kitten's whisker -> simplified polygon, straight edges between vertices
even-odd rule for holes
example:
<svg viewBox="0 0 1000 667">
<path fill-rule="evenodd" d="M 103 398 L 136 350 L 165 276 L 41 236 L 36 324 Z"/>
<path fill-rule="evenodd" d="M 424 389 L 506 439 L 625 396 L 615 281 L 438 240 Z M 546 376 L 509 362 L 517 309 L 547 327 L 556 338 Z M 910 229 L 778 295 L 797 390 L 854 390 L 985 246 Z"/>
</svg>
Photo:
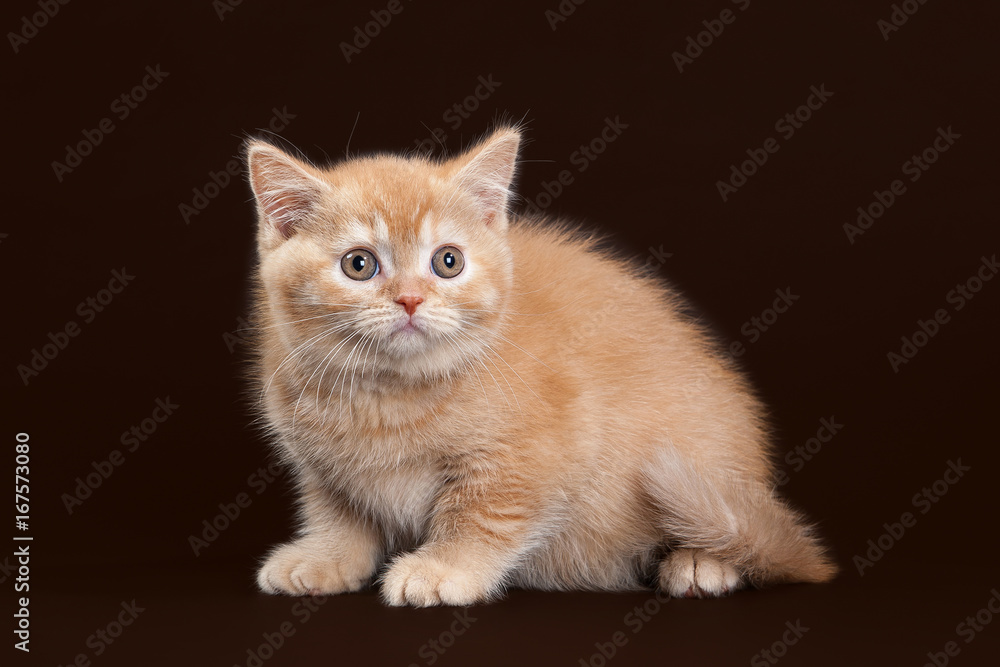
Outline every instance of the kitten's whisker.
<svg viewBox="0 0 1000 667">
<path fill-rule="evenodd" d="M 269 378 L 262 389 L 259 400 L 262 400 L 275 376 L 288 361 L 302 348 L 314 340 L 321 337 L 328 332 L 323 332 L 299 344 L 287 355 L 285 357 Z"/>
<path fill-rule="evenodd" d="M 334 390 L 338 384 L 341 384 L 341 397 L 343 387 L 340 381 L 341 376 L 344 374 L 354 348 L 353 348 L 343 363 L 334 381 L 331 386 L 331 390 L 328 396 L 327 402 L 324 411 L 328 411 Z M 361 332 L 357 331 L 343 341 L 341 346 L 337 347 L 339 348 L 346 344 Z M 341 403 L 338 409 L 339 412 L 342 405 Z"/>
<path fill-rule="evenodd" d="M 342 416 L 343 398 L 343 393 L 347 380 L 346 370 L 350 365 L 350 361 L 358 347 L 365 339 L 369 334 L 365 333 L 353 346 L 348 354 L 340 371 L 333 385 L 340 384 L 340 390 L 338 404 L 338 411 Z M 353 423 L 353 412 L 349 403 L 349 418 Z M 340 379 L 343 374 L 343 381 Z"/>
<path fill-rule="evenodd" d="M 328 358 L 332 360 L 332 356 L 340 346 L 338 344 L 334 349 L 327 353 L 321 361 L 316 366 L 303 385 L 303 387 L 293 409 L 292 428 L 294 430 L 295 421 L 297 416 L 297 411 L 302 398 L 305 392 L 309 387 L 312 379 L 318 370 L 322 367 L 324 368 L 323 372 L 325 373 L 325 363 Z M 321 386 L 322 374 L 317 390 L 317 409 L 318 407 L 318 396 L 319 386 Z"/>
<path fill-rule="evenodd" d="M 348 394 L 348 398 L 349 418 L 353 424 L 353 394 L 354 380 L 358 362 L 361 358 L 361 354 L 365 347 L 366 343 L 375 337 L 373 333 L 368 333 L 361 338 L 355 346 L 355 350 L 352 351 L 348 359 L 357 352 L 351 372 L 351 377 L 350 386 Z M 344 384 L 348 383 L 345 375 Z"/>
<path fill-rule="evenodd" d="M 501 361 L 506 365 L 525 386 L 536 398 L 540 398 L 534 390 L 528 385 L 514 368 L 493 348 L 484 342 L 483 343 L 487 349 L 491 350 L 497 357 Z"/>
<path fill-rule="evenodd" d="M 259 400 L 263 400 L 264 396 L 268 390 L 276 374 L 294 357 L 298 356 L 303 353 L 307 345 L 330 334 L 335 333 L 354 323 L 352 321 L 347 323 L 340 323 L 308 339 L 294 348 L 283 360 L 269 378 L 262 390 Z"/>
<path fill-rule="evenodd" d="M 375 343 L 375 348 L 373 356 L 373 375 L 375 375 L 378 350 L 381 342 L 381 337 L 379 336 L 374 337 Z M 367 362 L 368 354 L 366 350 L 365 359 L 362 366 L 362 372 L 361 377 L 363 380 Z"/>
<path fill-rule="evenodd" d="M 474 364 L 470 363 L 467 358 L 465 361 L 468 369 L 474 372 L 483 391 L 487 412 L 489 412 L 490 404 L 485 386 L 479 373 Z M 444 334 L 450 344 L 459 354 L 459 355 L 464 357 L 464 351 L 458 341 L 453 335 L 445 333 Z"/>
<path fill-rule="evenodd" d="M 374 351 L 372 355 L 373 364 L 372 369 L 373 377 L 376 372 L 376 363 L 378 351 L 381 341 L 381 336 L 373 336 L 374 347 Z M 363 380 L 366 369 L 369 352 L 372 352 L 372 347 L 371 344 L 365 354 L 365 358 L 362 364 L 361 379 Z"/>
<path fill-rule="evenodd" d="M 483 355 L 487 357 L 486 358 L 494 367 L 505 381 L 505 382 L 510 390 L 513 397 L 519 413 L 522 413 L 516 393 L 513 388 L 509 381 L 503 372 L 490 355 Z M 468 338 L 474 342 L 478 343 L 499 357 L 499 354 L 491 347 L 480 337 L 475 337 L 467 332 L 463 332 Z M 508 407 L 510 407 L 509 400 L 508 402 Z M 496 381 L 495 376 L 493 381 Z M 507 396 L 504 394 L 505 398 Z"/>
<path fill-rule="evenodd" d="M 515 343 L 500 333 L 489 329 L 480 325 L 467 321 L 463 321 L 463 324 L 475 327 L 494 334 L 503 341 L 519 350 L 530 357 L 538 363 L 555 373 L 556 371 L 540 360 L 532 354 Z"/>
<path fill-rule="evenodd" d="M 352 315 L 355 313 L 341 312 L 332 312 L 306 318 L 264 326 L 237 329 L 237 331 L 248 331 L 269 329 L 303 322 L 318 319 L 332 317 L 338 315 Z"/>
<path fill-rule="evenodd" d="M 326 354 L 314 368 L 312 373 L 302 386 L 302 390 L 299 394 L 299 398 L 295 403 L 295 408 L 292 412 L 292 428 L 295 429 L 295 417 L 299 410 L 299 403 L 308 388 L 313 376 L 322 367 L 323 371 L 319 375 L 319 380 L 316 384 L 316 400 L 314 404 L 317 413 L 319 410 L 319 390 L 323 385 L 323 375 L 325 375 L 327 366 L 333 361 L 333 354 L 337 348 L 326 353 Z M 325 415 L 319 419 L 321 427 L 325 419 Z"/>
<path fill-rule="evenodd" d="M 319 411 L 319 404 L 320 394 L 322 387 L 323 378 L 328 367 L 333 361 L 333 355 L 342 348 L 351 337 L 349 337 L 333 348 L 327 356 L 330 357 L 330 361 L 325 364 L 317 384 L 315 406 L 318 413 Z M 321 426 L 325 424 L 326 410 L 322 411 Z"/>
<path fill-rule="evenodd" d="M 523 296 L 536 293 L 545 289 L 554 284 L 568 279 L 568 276 L 563 275 L 552 280 L 544 284 L 533 290 L 525 292 L 515 293 L 519 296 Z"/>
<path fill-rule="evenodd" d="M 476 355 L 474 358 L 486 371 L 494 382 L 499 394 L 503 397 L 509 410 L 513 409 L 505 393 L 500 386 L 497 380 L 493 374 L 483 361 L 480 355 Z M 478 342 L 467 332 L 458 329 L 455 334 L 459 335 L 472 342 L 473 344 Z"/>
<path fill-rule="evenodd" d="M 506 360 L 498 351 L 488 344 L 486 340 L 481 336 L 476 336 L 475 339 L 479 341 L 485 348 L 489 350 L 502 362 L 507 366 L 524 385 L 536 398 L 540 398 L 536 392 L 532 388 L 520 375 L 514 367 L 509 364 Z M 501 370 L 501 375 L 504 376 L 505 381 L 507 380 Z M 526 352 L 527 351 L 522 350 L 523 351 L 530 356 L 533 356 Z M 466 333 L 467 335 L 472 336 L 467 331 Z M 495 364 L 491 358 L 491 363 Z M 509 341 L 506 342 L 510 343 L 513 345 L 514 344 Z M 515 393 L 515 402 L 517 399 Z M 484 330 L 490 331 L 489 330 L 484 328 Z M 519 347 L 514 345 L 520 349 Z"/>
<path fill-rule="evenodd" d="M 353 394 L 354 380 L 358 362 L 361 358 L 361 352 L 359 351 L 351 373 L 351 382 L 348 400 L 350 409 L 353 410 Z M 363 349 L 368 350 L 375 339 L 375 335 L 369 332 L 367 346 Z M 360 345 L 365 342 L 364 336 L 361 340 Z M 353 418 L 353 411 L 352 413 L 352 420 Z M 367 351 L 366 353 L 366 359 L 367 357 Z"/>
<path fill-rule="evenodd" d="M 319 379 L 317 383 L 315 409 L 322 414 L 321 425 L 325 424 L 326 411 L 320 412 L 318 402 L 322 388 L 323 377 L 326 371 L 335 358 L 336 353 L 356 334 L 352 334 L 342 340 L 330 350 L 317 367 L 322 367 L 322 371 Z M 311 375 L 304 388 L 307 388 L 312 376 Z M 314 369 L 313 374 L 316 374 Z"/>
<path fill-rule="evenodd" d="M 350 134 L 349 135 L 345 149 L 345 159 L 350 159 L 349 152 L 349 148 L 353 135 L 358 123 L 360 116 L 360 110 L 358 113 Z"/>
<path fill-rule="evenodd" d="M 535 293 L 545 289 L 549 286 L 555 283 L 569 279 L 566 277 L 558 277 L 539 287 L 533 290 L 525 292 L 514 292 L 512 291 L 507 293 L 508 296 L 523 296 Z M 470 304 L 471 303 L 477 303 L 480 299 L 474 299 L 463 302 L 459 302 L 449 305 L 452 307 Z M 583 298 L 582 296 L 576 299 Z"/>
<path fill-rule="evenodd" d="M 537 316 L 546 315 L 560 311 L 576 303 L 585 297 L 579 296 L 560 307 L 552 310 L 540 313 L 524 313 L 512 311 L 502 311 L 478 308 L 456 308 L 455 306 L 464 304 L 455 304 L 447 306 L 451 309 L 466 312 L 481 312 L 499 315 L 530 316 Z"/>
<path fill-rule="evenodd" d="M 506 313 L 502 311 L 494 311 L 482 309 L 473 309 L 451 308 L 450 310 L 464 313 L 465 312 L 473 313 L 476 318 L 480 314 L 491 315 L 495 315 L 499 318 L 507 318 L 508 315 L 514 316 L 525 315 L 521 313 Z M 525 328 L 531 328 L 539 325 L 533 322 L 529 323 L 519 324 L 512 322 L 509 319 L 505 320 L 501 319 L 502 327 Z M 457 320 L 448 320 L 448 324 L 463 324 L 466 320 L 460 316 Z M 549 314 L 543 313 L 539 315 Z"/>
<path fill-rule="evenodd" d="M 489 369 L 481 359 L 477 358 L 477 360 L 487 372 L 493 380 L 497 388 L 498 392 L 504 399 L 507 405 L 509 411 L 512 409 L 510 402 L 506 395 L 503 391 L 495 377 Z"/>
</svg>

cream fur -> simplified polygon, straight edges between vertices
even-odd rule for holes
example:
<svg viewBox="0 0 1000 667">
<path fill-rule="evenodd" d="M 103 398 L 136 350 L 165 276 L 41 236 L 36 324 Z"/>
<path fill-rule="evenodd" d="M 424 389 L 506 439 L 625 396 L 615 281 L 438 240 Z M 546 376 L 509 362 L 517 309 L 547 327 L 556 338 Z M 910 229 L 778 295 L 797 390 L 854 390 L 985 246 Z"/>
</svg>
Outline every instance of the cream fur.
<svg viewBox="0 0 1000 667">
<path fill-rule="evenodd" d="M 830 580 L 836 571 L 802 517 L 774 495 L 763 409 L 744 380 L 700 327 L 682 314 L 679 298 L 631 259 L 599 250 L 594 240 L 548 221 L 508 220 L 507 206 L 520 137 L 516 129 L 504 128 L 462 155 L 442 163 L 388 156 L 354 159 L 322 170 L 262 142 L 249 143 L 247 158 L 260 218 L 255 396 L 278 451 L 297 474 L 301 525 L 297 539 L 271 552 L 258 574 L 259 587 L 270 593 L 327 594 L 358 590 L 380 572 L 382 597 L 392 605 L 472 604 L 497 597 L 507 585 L 549 589 L 630 590 L 656 583 L 672 595 L 721 595 L 748 583 Z M 341 256 L 358 247 L 375 252 L 381 271 L 369 281 L 353 281 L 341 269 Z M 438 278 L 430 269 L 430 256 L 444 244 L 460 248 L 467 264 L 454 279 Z M 403 294 L 423 298 L 411 322 L 417 331 L 395 331 L 410 319 L 396 300 Z"/>
</svg>

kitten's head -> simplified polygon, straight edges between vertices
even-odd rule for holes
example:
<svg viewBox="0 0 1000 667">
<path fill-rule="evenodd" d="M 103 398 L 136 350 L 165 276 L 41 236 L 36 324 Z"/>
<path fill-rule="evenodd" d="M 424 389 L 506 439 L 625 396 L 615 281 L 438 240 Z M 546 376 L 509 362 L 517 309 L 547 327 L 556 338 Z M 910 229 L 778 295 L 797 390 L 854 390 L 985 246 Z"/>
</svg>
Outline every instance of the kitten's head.
<svg viewBox="0 0 1000 667">
<path fill-rule="evenodd" d="M 264 343 L 279 343 L 286 354 L 296 349 L 305 365 L 322 364 L 334 374 L 364 356 L 366 366 L 412 379 L 439 377 L 475 359 L 494 339 L 512 281 L 513 268 L 506 238 L 509 191 L 513 179 L 520 136 L 516 130 L 505 127 L 465 153 L 443 162 L 383 155 L 347 160 L 326 168 L 317 168 L 263 141 L 249 141 L 246 153 L 251 186 L 257 202 L 260 283 L 263 290 Z"/>
</svg>

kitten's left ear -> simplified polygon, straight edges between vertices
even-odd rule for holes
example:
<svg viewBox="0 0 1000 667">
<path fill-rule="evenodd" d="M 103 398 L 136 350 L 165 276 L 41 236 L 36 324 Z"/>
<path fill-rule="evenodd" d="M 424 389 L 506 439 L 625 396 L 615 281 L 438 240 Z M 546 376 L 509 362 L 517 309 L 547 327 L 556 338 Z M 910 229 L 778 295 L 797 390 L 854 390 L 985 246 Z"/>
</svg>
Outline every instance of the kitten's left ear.
<svg viewBox="0 0 1000 667">
<path fill-rule="evenodd" d="M 452 177 L 453 181 L 473 194 L 479 202 L 484 221 L 489 224 L 496 222 L 506 226 L 506 216 L 521 138 L 520 132 L 513 128 L 505 128 L 497 131 L 480 144 L 454 160 L 459 167 Z"/>
</svg>

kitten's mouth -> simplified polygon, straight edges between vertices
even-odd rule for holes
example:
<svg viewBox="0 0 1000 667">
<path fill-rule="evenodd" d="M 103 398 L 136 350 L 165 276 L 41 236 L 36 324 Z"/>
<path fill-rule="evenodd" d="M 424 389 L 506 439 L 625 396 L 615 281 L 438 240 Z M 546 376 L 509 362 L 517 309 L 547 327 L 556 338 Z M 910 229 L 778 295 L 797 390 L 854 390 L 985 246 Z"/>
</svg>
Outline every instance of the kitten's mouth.
<svg viewBox="0 0 1000 667">
<path fill-rule="evenodd" d="M 394 329 L 393 334 L 410 335 L 416 335 L 423 332 L 423 327 L 411 317 L 400 322 Z"/>
</svg>

